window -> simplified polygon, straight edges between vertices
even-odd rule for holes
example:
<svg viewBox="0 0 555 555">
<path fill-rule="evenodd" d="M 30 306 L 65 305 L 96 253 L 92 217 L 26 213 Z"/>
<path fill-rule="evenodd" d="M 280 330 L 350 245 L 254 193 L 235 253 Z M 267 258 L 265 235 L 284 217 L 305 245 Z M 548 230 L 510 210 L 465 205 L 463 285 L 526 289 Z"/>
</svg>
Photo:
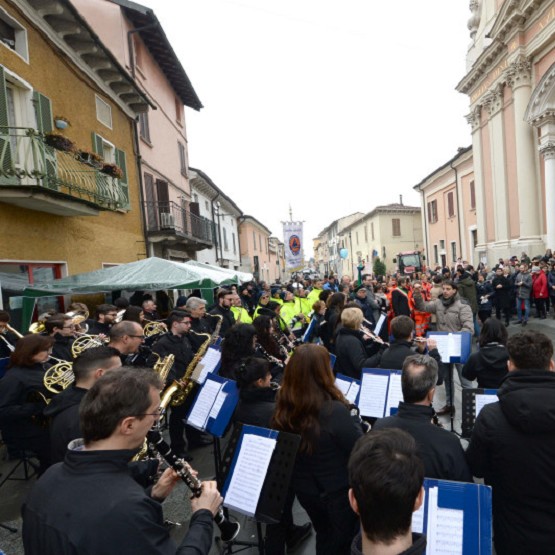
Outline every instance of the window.
<svg viewBox="0 0 555 555">
<path fill-rule="evenodd" d="M 209 207 L 209 203 L 206 199 L 205 201 L 205 208 L 208 213 L 210 209 Z"/>
<path fill-rule="evenodd" d="M 199 201 L 198 195 L 197 193 L 193 193 L 192 198 L 193 196 L 193 202 L 198 203 Z"/>
<path fill-rule="evenodd" d="M 469 185 L 470 191 L 470 206 L 472 210 L 476 209 L 475 187 L 475 183 L 474 180 L 472 180 Z"/>
<path fill-rule="evenodd" d="M 450 191 L 447 195 L 448 215 L 449 219 L 455 216 L 454 201 L 454 193 Z"/>
<path fill-rule="evenodd" d="M 356 244 L 359 245 L 359 235 L 357 230 L 356 235 Z"/>
<path fill-rule="evenodd" d="M 232 232 L 232 239 L 233 249 L 233 253 L 236 254 L 236 237 L 234 232 Z"/>
<path fill-rule="evenodd" d="M 226 228 L 222 228 L 223 234 L 223 238 L 224 250 L 227 251 L 229 250 L 228 245 L 227 235 L 227 231 Z"/>
<path fill-rule="evenodd" d="M 439 262 L 438 250 L 438 246 L 436 243 L 433 247 L 434 253 L 434 261 L 437 265 Z"/>
<path fill-rule="evenodd" d="M 0 9 L 0 44 L 16 53 L 28 62 L 27 31 L 21 24 L 1 8 Z"/>
<path fill-rule="evenodd" d="M 149 143 L 151 142 L 150 135 L 149 123 L 148 112 L 143 112 L 139 114 L 139 121 L 140 137 Z"/>
<path fill-rule="evenodd" d="M 373 240 L 375 239 L 374 232 L 374 222 L 371 222 L 371 239 Z"/>
<path fill-rule="evenodd" d="M 368 241 L 368 232 L 367 223 L 364 227 L 364 237 L 366 244 Z"/>
<path fill-rule="evenodd" d="M 256 235 L 254 229 L 253 232 L 253 250 L 256 250 Z"/>
<path fill-rule="evenodd" d="M 445 249 L 445 240 L 440 240 L 440 248 L 443 252 Z"/>
<path fill-rule="evenodd" d="M 392 235 L 395 237 L 399 237 L 401 234 L 401 223 L 399 218 L 393 218 L 392 221 Z"/>
<path fill-rule="evenodd" d="M 143 47 L 141 43 L 140 38 L 136 32 L 133 36 L 133 44 L 134 58 L 135 66 L 140 69 L 144 69 L 144 60 Z"/>
<path fill-rule="evenodd" d="M 187 177 L 188 173 L 188 168 L 186 152 L 185 146 L 180 142 L 178 142 L 179 155 L 180 161 L 180 166 L 181 174 L 186 177 Z"/>
<path fill-rule="evenodd" d="M 438 201 L 434 200 L 432 201 L 427 203 L 428 218 L 428 222 L 431 223 L 435 223 L 438 221 L 437 210 L 437 202 Z"/>
<path fill-rule="evenodd" d="M 175 102 L 176 120 L 178 123 L 182 123 L 183 119 L 183 105 L 180 99 L 176 97 L 175 98 Z"/>
<path fill-rule="evenodd" d="M 471 232 L 472 242 L 472 248 L 475 249 L 478 243 L 478 236 L 477 229 L 473 229 Z"/>
<path fill-rule="evenodd" d="M 111 109 L 110 105 L 100 98 L 99 96 L 95 95 L 96 103 L 96 112 L 97 120 L 112 130 L 112 116 Z"/>
<path fill-rule="evenodd" d="M 457 253 L 456 242 L 452 241 L 454 242 L 451 242 L 452 260 L 454 262 L 458 261 L 457 260 Z"/>
<path fill-rule="evenodd" d="M 259 241 L 259 251 L 262 252 L 262 247 L 261 236 L 259 233 L 258 237 Z"/>
</svg>

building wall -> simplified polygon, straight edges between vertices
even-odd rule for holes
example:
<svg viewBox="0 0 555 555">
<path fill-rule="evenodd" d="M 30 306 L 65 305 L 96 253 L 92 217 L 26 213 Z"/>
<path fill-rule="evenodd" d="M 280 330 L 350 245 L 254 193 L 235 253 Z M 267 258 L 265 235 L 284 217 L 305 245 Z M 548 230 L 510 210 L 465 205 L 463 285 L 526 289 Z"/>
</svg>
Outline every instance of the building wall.
<svg viewBox="0 0 555 555">
<path fill-rule="evenodd" d="M 64 56 L 54 48 L 43 34 L 32 27 L 25 17 L 4 0 L 0 0 L 0 6 L 27 29 L 29 56 L 28 64 L 9 48 L 0 43 L 0 63 L 8 70 L 16 74 L 34 89 L 50 98 L 53 115 L 67 116 L 72 125 L 64 133 L 80 147 L 92 150 L 92 132 L 97 133 L 126 153 L 130 203 L 130 212 L 102 211 L 98 216 L 76 217 L 64 217 L 17 207 L 0 202 L 0 260 L 26 260 L 59 261 L 66 263 L 69 275 L 101 268 L 103 263 L 124 263 L 143 258 L 145 254 L 140 212 L 138 183 L 133 145 L 133 127 L 131 119 L 86 76 Z M 99 95 L 112 108 L 113 128 L 109 129 L 96 119 L 95 93 Z M 30 105 L 28 113 L 35 113 Z"/>
<path fill-rule="evenodd" d="M 251 219 L 240 220 L 239 229 L 239 237 L 241 256 L 241 269 L 250 272 L 255 273 L 255 257 L 258 257 L 259 275 L 258 280 L 271 281 L 275 278 L 275 259 L 272 267 L 268 244 L 270 234 Z"/>
</svg>

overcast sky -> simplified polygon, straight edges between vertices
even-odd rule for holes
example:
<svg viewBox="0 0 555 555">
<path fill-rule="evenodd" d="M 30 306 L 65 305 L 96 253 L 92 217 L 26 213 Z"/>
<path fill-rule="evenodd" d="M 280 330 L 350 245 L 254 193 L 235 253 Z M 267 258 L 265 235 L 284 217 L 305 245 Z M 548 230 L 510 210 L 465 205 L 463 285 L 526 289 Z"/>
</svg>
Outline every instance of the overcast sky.
<svg viewBox="0 0 555 555">
<path fill-rule="evenodd" d="M 312 239 L 333 220 L 357 211 L 370 212 L 375 206 L 398 202 L 401 193 L 405 204 L 420 205 L 419 197 L 411 188 L 457 153 L 457 148 L 471 145 L 470 128 L 463 117 L 468 111 L 468 98 L 453 89 L 465 73 L 465 56 L 470 39 L 466 24 L 470 16 L 467 0 L 400 0 L 394 1 L 348 0 L 138 0 L 155 11 L 205 108 L 198 112 L 186 109 L 190 165 L 203 170 L 244 212 L 257 218 L 282 240 L 281 221 L 289 219 L 289 204 L 293 211 L 293 219 L 305 221 L 305 253 L 312 254 Z"/>
</svg>

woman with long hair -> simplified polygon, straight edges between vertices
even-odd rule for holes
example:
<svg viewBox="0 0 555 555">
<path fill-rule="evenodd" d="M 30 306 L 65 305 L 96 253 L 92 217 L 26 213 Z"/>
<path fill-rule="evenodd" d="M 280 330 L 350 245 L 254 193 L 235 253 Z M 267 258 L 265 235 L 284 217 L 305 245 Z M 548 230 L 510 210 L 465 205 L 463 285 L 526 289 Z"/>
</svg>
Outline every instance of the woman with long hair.
<svg viewBox="0 0 555 555">
<path fill-rule="evenodd" d="M 334 293 L 327 299 L 327 309 L 324 316 L 325 322 L 321 327 L 321 338 L 325 346 L 330 352 L 334 352 L 335 335 L 337 327 L 340 322 L 340 315 L 345 305 L 346 299 L 345 295 L 342 293 Z"/>
<path fill-rule="evenodd" d="M 10 358 L 10 365 L 4 376 L 0 381 L 0 427 L 3 439 L 7 445 L 9 453 L 17 457 L 24 451 L 31 452 L 37 456 L 40 464 L 38 472 L 40 475 L 50 464 L 50 442 L 49 433 L 42 416 L 46 404 L 45 397 L 50 395 L 44 386 L 45 363 L 47 362 L 51 354 L 54 341 L 52 337 L 33 334 L 21 338 L 16 344 L 15 349 Z"/>
<path fill-rule="evenodd" d="M 507 363 L 509 356 L 506 346 L 508 337 L 508 333 L 506 328 L 499 319 L 489 318 L 484 322 L 478 339 L 479 351 L 470 355 L 462 370 L 462 376 L 471 381 L 477 379 L 479 388 L 486 388 L 497 389 L 508 372 Z"/>
<path fill-rule="evenodd" d="M 222 344 L 221 361 L 219 375 L 223 377 L 236 380 L 236 370 L 246 358 L 255 354 L 255 342 L 256 330 L 252 324 L 236 324 L 226 331 Z"/>
<path fill-rule="evenodd" d="M 270 368 L 273 380 L 280 383 L 282 378 L 283 372 L 288 355 L 286 349 L 279 344 L 275 336 L 277 323 L 275 323 L 275 319 L 261 314 L 254 319 L 253 324 L 256 330 L 255 351 L 256 355 L 267 360 L 271 364 Z"/>
<path fill-rule="evenodd" d="M 305 344 L 296 348 L 286 367 L 282 384 L 277 400 L 273 423 L 275 429 L 300 435 L 301 441 L 293 473 L 293 488 L 301 504 L 308 514 L 316 531 L 316 555 L 330 554 L 339 555 L 350 553 L 350 545 L 358 527 L 358 518 L 349 506 L 348 497 L 349 485 L 347 467 L 349 456 L 355 442 L 363 433 L 360 425 L 351 416 L 349 404 L 335 384 L 328 351 L 324 347 L 313 344 Z"/>
</svg>

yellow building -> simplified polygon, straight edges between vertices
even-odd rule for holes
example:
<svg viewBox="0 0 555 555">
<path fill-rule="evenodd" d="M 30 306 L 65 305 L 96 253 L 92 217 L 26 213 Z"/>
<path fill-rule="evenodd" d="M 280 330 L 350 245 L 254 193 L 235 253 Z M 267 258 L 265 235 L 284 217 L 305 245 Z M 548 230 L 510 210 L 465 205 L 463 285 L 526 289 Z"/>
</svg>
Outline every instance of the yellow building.
<svg viewBox="0 0 555 555">
<path fill-rule="evenodd" d="M 0 276 L 28 278 L 31 282 L 99 269 L 110 265 L 134 261 L 145 257 L 135 150 L 134 121 L 138 114 L 148 109 L 149 102 L 131 78 L 67 0 L 0 0 Z M 69 146 L 68 139 L 75 145 L 74 151 L 63 150 Z M 64 119 L 71 124 L 64 129 Z"/>
</svg>

